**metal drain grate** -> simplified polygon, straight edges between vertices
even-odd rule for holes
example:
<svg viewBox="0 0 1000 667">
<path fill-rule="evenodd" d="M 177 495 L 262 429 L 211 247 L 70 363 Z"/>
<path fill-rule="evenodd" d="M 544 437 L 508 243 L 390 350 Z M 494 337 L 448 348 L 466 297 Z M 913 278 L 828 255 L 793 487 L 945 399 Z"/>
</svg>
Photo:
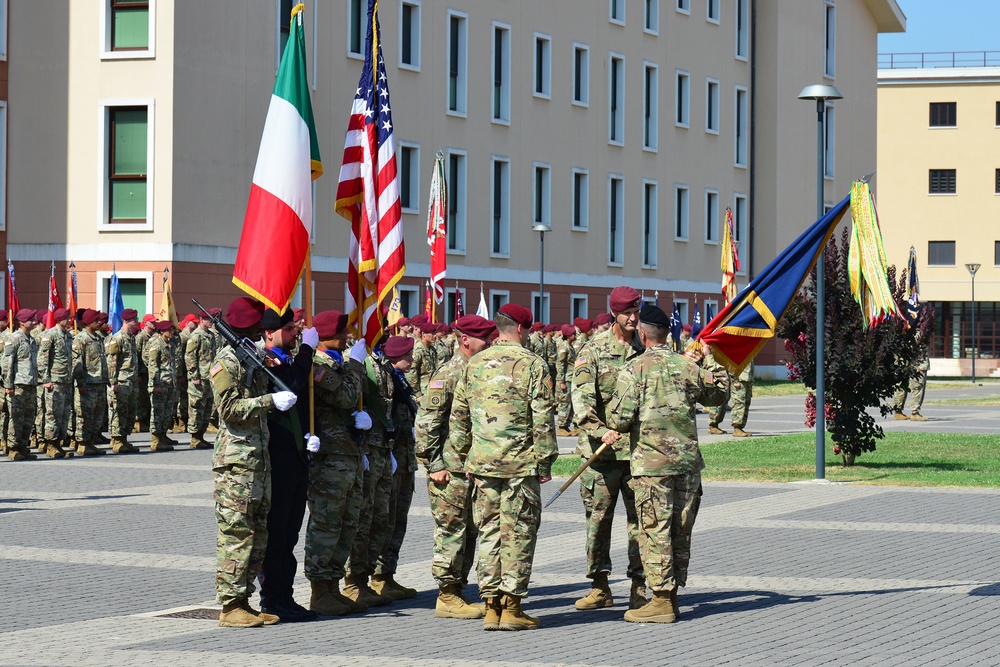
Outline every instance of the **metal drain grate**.
<svg viewBox="0 0 1000 667">
<path fill-rule="evenodd" d="M 192 619 L 201 620 L 211 620 L 218 621 L 220 613 L 220 608 L 212 608 L 198 607 L 185 610 L 159 614 L 154 617 L 159 618 Z"/>
</svg>

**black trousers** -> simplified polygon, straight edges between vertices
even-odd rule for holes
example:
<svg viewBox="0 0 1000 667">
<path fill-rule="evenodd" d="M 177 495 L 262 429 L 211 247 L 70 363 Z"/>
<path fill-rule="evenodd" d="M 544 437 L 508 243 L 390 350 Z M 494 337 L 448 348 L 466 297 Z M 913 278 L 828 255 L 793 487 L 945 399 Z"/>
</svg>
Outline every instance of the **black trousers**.
<svg viewBox="0 0 1000 667">
<path fill-rule="evenodd" d="M 286 443 L 278 443 L 272 438 L 270 449 L 272 472 L 272 505 L 267 519 L 268 539 L 260 576 L 260 593 L 263 606 L 292 599 L 297 563 L 294 552 L 302 526 L 307 499 L 308 477 L 308 468 L 299 451 Z"/>
</svg>

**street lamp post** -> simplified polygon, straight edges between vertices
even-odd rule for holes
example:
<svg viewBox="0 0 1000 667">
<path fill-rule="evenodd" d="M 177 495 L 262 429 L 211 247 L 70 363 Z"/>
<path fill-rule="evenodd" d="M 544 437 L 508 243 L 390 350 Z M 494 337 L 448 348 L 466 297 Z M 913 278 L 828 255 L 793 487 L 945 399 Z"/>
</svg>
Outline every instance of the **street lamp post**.
<svg viewBox="0 0 1000 667">
<path fill-rule="evenodd" d="M 551 231 L 551 226 L 545 223 L 536 223 L 533 225 L 532 230 L 539 233 L 540 243 L 540 257 L 539 292 L 538 310 L 536 314 L 536 321 L 540 322 L 543 320 L 544 306 L 544 237 L 546 233 Z"/>
<path fill-rule="evenodd" d="M 972 383 L 975 384 L 976 380 L 976 356 L 977 348 L 975 314 L 976 314 L 975 299 L 975 276 L 981 265 L 978 263 L 966 263 L 965 265 L 971 276 L 971 285 L 972 291 L 971 295 L 972 303 L 972 316 L 971 320 L 972 332 Z"/>
<path fill-rule="evenodd" d="M 816 480 L 825 480 L 825 414 L 824 339 L 825 301 L 823 253 L 820 253 L 816 266 L 816 298 L 817 302 L 816 345 Z M 824 215 L 824 122 L 825 101 L 830 100 L 843 99 L 836 87 L 829 85 L 815 84 L 804 87 L 797 99 L 816 100 L 817 118 L 818 122 L 817 137 L 818 154 L 817 161 L 817 219 Z"/>
</svg>

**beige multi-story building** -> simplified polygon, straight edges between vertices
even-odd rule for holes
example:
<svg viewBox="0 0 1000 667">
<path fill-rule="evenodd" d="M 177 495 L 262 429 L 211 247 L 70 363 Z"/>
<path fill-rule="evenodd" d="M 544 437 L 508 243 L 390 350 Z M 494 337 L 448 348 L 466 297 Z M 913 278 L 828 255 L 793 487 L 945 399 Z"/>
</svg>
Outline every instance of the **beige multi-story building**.
<svg viewBox="0 0 1000 667">
<path fill-rule="evenodd" d="M 936 319 L 932 344 L 931 374 L 941 375 L 970 375 L 974 348 L 978 375 L 986 375 L 1000 368 L 1000 330 L 1000 159 L 1000 58 L 965 53 L 952 60 L 935 53 L 921 59 L 911 54 L 901 57 L 881 56 L 878 77 L 879 210 L 888 261 L 905 268 L 910 247 L 916 249 L 921 302 L 933 304 Z M 975 276 L 975 330 L 973 334 L 972 276 L 967 266 L 977 265 Z"/>
<path fill-rule="evenodd" d="M 535 305 L 547 322 L 604 312 L 611 287 L 629 283 L 667 307 L 676 302 L 684 322 L 720 309 L 720 242 L 726 207 L 732 208 L 742 261 L 741 286 L 816 218 L 816 105 L 795 99 L 805 84 L 836 84 L 845 99 L 830 103 L 826 116 L 825 200 L 832 204 L 846 194 L 851 180 L 875 169 L 876 35 L 904 29 L 905 20 L 895 0 L 551 0 L 543 2 L 381 0 L 380 17 L 394 121 L 407 251 L 407 272 L 400 286 L 405 311 L 421 309 L 429 265 L 426 238 L 427 193 L 436 152 L 444 154 L 451 209 L 446 303 L 437 310 L 451 320 L 456 282 L 470 311 L 478 303 L 481 284 L 491 310 L 508 300 Z M 157 308 L 165 268 L 181 309 L 194 294 L 219 305 L 237 293 L 230 280 L 257 151 L 291 7 L 290 0 L 223 2 L 50 1 L 11 4 L 11 133 L 8 187 L 9 254 L 15 261 L 23 300 L 42 305 L 51 261 L 64 284 L 70 260 L 77 266 L 81 305 L 106 306 L 110 271 L 117 271 L 128 303 L 144 313 Z M 306 0 L 305 19 L 314 110 L 326 174 L 315 183 L 313 267 L 316 310 L 343 306 L 349 225 L 332 211 L 347 119 L 363 61 L 366 2 Z M 763 356 L 761 368 L 778 367 L 777 345 Z M 543 242 L 545 296 L 538 297 Z M 535 223 L 552 227 L 542 238 Z"/>
</svg>

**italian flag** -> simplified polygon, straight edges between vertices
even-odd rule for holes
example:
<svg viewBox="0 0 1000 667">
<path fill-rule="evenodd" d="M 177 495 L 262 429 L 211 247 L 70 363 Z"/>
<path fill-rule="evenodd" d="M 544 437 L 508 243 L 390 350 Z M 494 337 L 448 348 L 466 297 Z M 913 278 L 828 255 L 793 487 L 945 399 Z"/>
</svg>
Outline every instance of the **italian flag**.
<svg viewBox="0 0 1000 667">
<path fill-rule="evenodd" d="M 280 314 L 288 307 L 301 277 L 308 255 L 312 217 L 312 201 L 311 182 L 323 174 L 308 85 L 303 18 L 304 5 L 300 2 L 292 9 L 290 35 L 283 52 L 264 127 L 233 275 L 233 283 Z"/>
</svg>

